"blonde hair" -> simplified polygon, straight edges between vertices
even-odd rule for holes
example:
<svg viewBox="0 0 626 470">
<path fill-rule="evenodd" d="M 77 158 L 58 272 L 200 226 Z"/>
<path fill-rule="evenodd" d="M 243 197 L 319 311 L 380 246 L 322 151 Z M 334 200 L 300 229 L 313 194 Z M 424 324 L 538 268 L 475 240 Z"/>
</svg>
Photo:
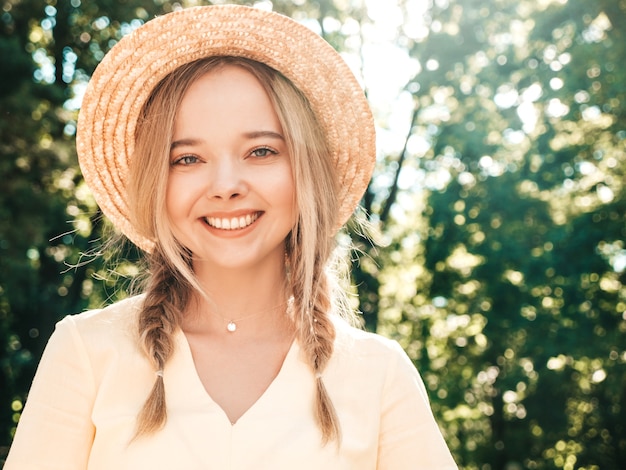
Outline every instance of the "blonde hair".
<svg viewBox="0 0 626 470">
<path fill-rule="evenodd" d="M 173 334 L 179 326 L 181 317 L 194 291 L 202 292 L 191 267 L 190 254 L 173 236 L 165 208 L 165 191 L 169 170 L 169 150 L 176 112 L 184 94 L 193 82 L 208 72 L 229 65 L 241 67 L 253 74 L 265 89 L 276 111 L 285 136 L 291 159 L 298 211 L 297 221 L 286 241 L 286 255 L 289 273 L 286 286 L 293 296 L 293 319 L 298 340 L 308 360 L 317 383 L 316 416 L 324 444 L 331 440 L 340 441 L 340 428 L 337 415 L 324 385 L 322 374 L 333 352 L 335 330 L 331 315 L 335 313 L 348 314 L 339 289 L 333 289 L 335 283 L 327 269 L 335 246 L 334 229 L 339 208 L 337 181 L 324 133 L 303 94 L 288 80 L 278 72 L 263 64 L 248 59 L 231 57 L 212 57 L 181 66 L 160 82 L 145 105 L 137 126 L 135 153 L 130 169 L 128 192 L 132 223 L 140 233 L 156 243 L 155 249 L 148 257 L 151 273 L 142 310 L 139 316 L 139 337 L 144 350 L 158 372 L 162 370 L 173 351 Z M 137 436 L 154 432 L 161 428 L 167 419 L 163 377 L 157 376 L 155 384 L 138 417 Z"/>
</svg>

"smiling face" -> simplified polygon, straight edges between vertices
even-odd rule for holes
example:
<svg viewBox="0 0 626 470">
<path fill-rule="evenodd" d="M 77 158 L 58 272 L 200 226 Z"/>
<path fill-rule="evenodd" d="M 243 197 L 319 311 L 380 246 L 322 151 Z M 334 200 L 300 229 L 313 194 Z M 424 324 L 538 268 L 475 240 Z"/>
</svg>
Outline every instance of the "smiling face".
<svg viewBox="0 0 626 470">
<path fill-rule="evenodd" d="M 224 65 L 202 76 L 191 85 L 184 95 L 176 116 L 170 154 L 170 165 L 165 204 L 172 231 L 177 240 L 193 254 L 194 269 L 249 268 L 268 262 L 283 262 L 285 239 L 293 227 L 296 217 L 295 193 L 290 158 L 284 134 L 275 111 L 263 87 L 251 73 L 236 65 Z"/>
</svg>

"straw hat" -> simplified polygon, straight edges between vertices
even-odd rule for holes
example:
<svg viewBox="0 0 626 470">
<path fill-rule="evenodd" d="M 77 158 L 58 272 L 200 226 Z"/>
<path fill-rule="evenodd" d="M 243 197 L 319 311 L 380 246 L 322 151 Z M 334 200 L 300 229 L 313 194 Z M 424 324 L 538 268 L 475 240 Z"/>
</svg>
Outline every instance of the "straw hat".
<svg viewBox="0 0 626 470">
<path fill-rule="evenodd" d="M 142 249 L 150 252 L 155 244 L 134 229 L 130 221 L 126 192 L 126 183 L 129 170 L 129 159 L 133 157 L 135 128 L 140 111 L 155 86 L 168 74 L 181 65 L 209 56 L 239 56 L 265 63 L 290 79 L 307 97 L 326 134 L 339 180 L 341 206 L 337 222 L 337 228 L 347 221 L 361 198 L 371 177 L 375 160 L 375 134 L 371 112 L 360 85 L 338 53 L 318 35 L 307 28 L 283 15 L 243 6 L 225 5 L 190 8 L 157 17 L 123 38 L 110 51 L 95 70 L 85 93 L 78 121 L 77 146 L 80 166 L 85 179 L 101 209 L 117 228 Z"/>
</svg>

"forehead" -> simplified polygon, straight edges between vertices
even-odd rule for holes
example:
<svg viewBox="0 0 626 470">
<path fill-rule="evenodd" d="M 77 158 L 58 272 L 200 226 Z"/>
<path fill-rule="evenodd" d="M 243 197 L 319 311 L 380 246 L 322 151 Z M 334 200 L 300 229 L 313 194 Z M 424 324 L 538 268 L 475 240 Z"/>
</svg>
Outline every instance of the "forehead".
<svg viewBox="0 0 626 470">
<path fill-rule="evenodd" d="M 209 127 L 223 130 L 233 126 L 245 132 L 253 132 L 261 129 L 266 130 L 281 131 L 278 117 L 271 100 L 258 78 L 249 71 L 239 66 L 228 64 L 206 72 L 193 81 L 183 96 L 175 118 L 174 133 L 202 131 Z"/>
</svg>

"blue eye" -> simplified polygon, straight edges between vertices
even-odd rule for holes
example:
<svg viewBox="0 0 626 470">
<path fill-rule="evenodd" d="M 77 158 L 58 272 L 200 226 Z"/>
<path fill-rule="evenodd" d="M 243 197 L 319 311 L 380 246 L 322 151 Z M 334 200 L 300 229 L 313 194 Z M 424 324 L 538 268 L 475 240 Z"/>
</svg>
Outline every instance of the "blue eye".
<svg viewBox="0 0 626 470">
<path fill-rule="evenodd" d="M 251 152 L 251 156 L 256 157 L 262 158 L 265 157 L 272 155 L 276 155 L 278 152 L 268 147 L 260 147 L 255 149 Z"/>
<path fill-rule="evenodd" d="M 176 159 L 173 163 L 175 165 L 190 165 L 199 162 L 199 158 L 193 155 L 184 155 L 181 157 Z"/>
</svg>

